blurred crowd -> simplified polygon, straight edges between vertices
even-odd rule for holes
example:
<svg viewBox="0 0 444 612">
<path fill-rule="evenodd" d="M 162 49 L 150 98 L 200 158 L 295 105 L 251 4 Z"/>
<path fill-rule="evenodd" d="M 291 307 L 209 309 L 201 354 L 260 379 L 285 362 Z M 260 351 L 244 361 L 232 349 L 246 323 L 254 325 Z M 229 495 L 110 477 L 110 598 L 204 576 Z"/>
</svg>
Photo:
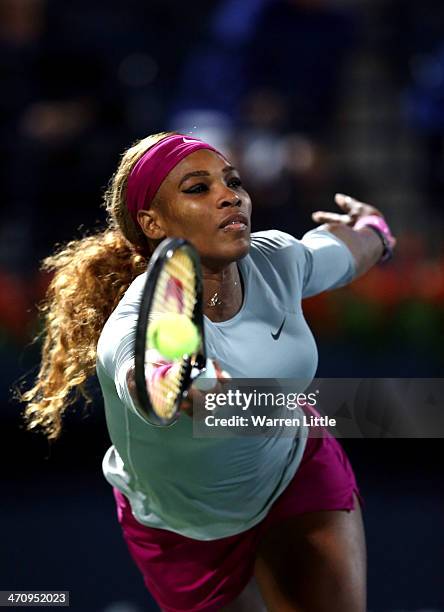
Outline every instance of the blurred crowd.
<svg viewBox="0 0 444 612">
<path fill-rule="evenodd" d="M 28 389 L 39 368 L 39 344 L 30 342 L 39 330 L 37 306 L 51 278 L 39 270 L 39 262 L 59 244 L 100 228 L 106 222 L 101 197 L 124 149 L 146 134 L 173 129 L 205 138 L 233 159 L 253 200 L 253 230 L 277 228 L 299 237 L 314 226 L 309 215 L 315 210 L 334 210 L 334 192 L 344 192 L 381 208 L 398 238 L 396 257 L 345 288 L 305 300 L 302 307 L 319 344 L 319 377 L 442 377 L 444 322 L 444 0 L 435 0 L 104 0 L 0 0 L 0 179 L 2 187 L 0 214 L 0 402 L 5 472 L 2 545 L 5 559 L 2 570 L 11 588 L 71 588 L 73 609 L 136 612 L 149 606 L 146 594 L 118 533 L 107 485 L 99 474 L 102 454 L 109 445 L 99 396 L 87 422 L 81 409 L 68 416 L 61 444 L 49 446 L 36 436 L 25 436 L 19 413 L 23 407 L 12 399 L 11 388 L 25 381 Z M 442 514 L 441 462 L 431 439 L 421 446 L 363 440 L 348 441 L 365 500 L 369 550 L 370 610 L 430 609 L 442 594 L 440 532 L 434 527 Z"/>
<path fill-rule="evenodd" d="M 239 167 L 254 203 L 254 230 L 278 227 L 299 237 L 314 225 L 309 216 L 316 209 L 333 209 L 333 195 L 337 190 L 374 203 L 386 213 L 400 239 L 397 260 L 390 266 L 378 268 L 346 294 L 353 320 L 363 320 L 371 332 L 378 311 L 385 321 L 407 303 L 417 314 L 413 321 L 426 321 L 430 329 L 443 328 L 444 252 L 438 238 L 444 224 L 444 6 L 440 0 L 348 0 L 222 0 L 212 3 L 196 0 L 191 5 L 177 0 L 126 1 L 70 0 L 0 0 L 0 71 L 2 84 L 0 145 L 2 196 L 0 235 L 0 327 L 6 336 L 25 339 L 36 316 L 31 306 L 41 298 L 48 279 L 38 273 L 38 262 L 60 243 L 103 225 L 102 194 L 124 148 L 149 133 L 173 129 L 200 136 L 222 149 Z M 402 133 L 409 155 L 405 167 L 400 163 L 395 171 L 370 165 L 368 159 L 385 160 Z M 321 298 L 307 307 L 320 329 L 324 320 L 334 320 L 335 299 Z M 376 72 L 385 78 L 387 98 L 368 87 L 359 101 L 356 74 L 369 83 Z M 391 184 L 391 196 L 374 201 L 383 182 Z M 369 146 L 360 139 L 360 148 L 346 147 L 366 129 Z M 374 96 L 382 106 L 381 122 L 374 124 Z M 393 108 L 396 122 L 390 121 L 388 107 Z M 374 314 L 367 320 L 363 314 L 371 310 Z M 338 320 L 335 328 L 345 333 Z"/>
<path fill-rule="evenodd" d="M 305 190 L 319 190 L 326 179 L 322 152 L 339 96 L 341 70 L 348 53 L 352 50 L 356 26 L 353 13 L 320 1 L 226 0 L 212 5 L 194 1 L 192 11 L 177 2 L 95 2 L 80 0 L 62 3 L 49 0 L 4 0 L 1 4 L 0 58 L 3 86 L 2 115 L 5 119 L 1 133 L 2 177 L 8 205 L 2 220 L 10 239 L 3 241 L 3 260 L 20 271 L 29 270 L 30 263 L 49 252 L 55 242 L 68 239 L 79 224 L 90 227 L 101 218 L 98 209 L 101 193 L 115 166 L 119 153 L 136 138 L 170 128 L 195 133 L 212 141 L 234 157 L 246 175 L 246 181 L 258 201 L 257 227 L 272 225 L 278 211 L 281 224 L 300 234 L 310 226 Z"/>
</svg>

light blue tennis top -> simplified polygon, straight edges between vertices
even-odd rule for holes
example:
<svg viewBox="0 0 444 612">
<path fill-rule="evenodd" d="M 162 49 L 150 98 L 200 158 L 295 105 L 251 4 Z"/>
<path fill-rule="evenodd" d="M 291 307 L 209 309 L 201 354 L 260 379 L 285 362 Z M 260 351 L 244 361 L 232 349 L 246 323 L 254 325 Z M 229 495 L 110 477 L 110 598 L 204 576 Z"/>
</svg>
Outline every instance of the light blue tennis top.
<svg viewBox="0 0 444 612">
<path fill-rule="evenodd" d="M 199 540 L 210 540 L 237 534 L 250 528 L 262 520 L 275 500 L 287 486 L 299 466 L 306 443 L 307 431 L 303 428 L 292 437 L 238 436 L 231 438 L 193 438 L 193 420 L 184 414 L 173 426 L 165 428 L 151 426 L 136 412 L 126 382 L 127 371 L 134 361 L 134 339 L 140 299 L 147 273 L 136 278 L 105 325 L 98 343 L 97 372 L 104 398 L 106 418 L 112 445 L 102 461 L 105 478 L 128 497 L 135 517 L 139 522 L 152 527 L 166 529 Z M 350 250 L 343 242 L 325 229 L 318 228 L 309 232 L 300 240 L 280 231 L 272 230 L 252 234 L 250 253 L 238 263 L 244 286 L 244 299 L 241 309 L 232 319 L 218 323 L 204 320 L 208 356 L 216 359 L 233 377 L 252 378 L 297 378 L 311 381 L 315 375 L 318 358 L 315 340 L 304 318 L 301 306 L 301 299 L 350 282 L 355 274 L 355 262 Z M 273 338 L 285 318 L 285 323 L 277 341 Z"/>
</svg>

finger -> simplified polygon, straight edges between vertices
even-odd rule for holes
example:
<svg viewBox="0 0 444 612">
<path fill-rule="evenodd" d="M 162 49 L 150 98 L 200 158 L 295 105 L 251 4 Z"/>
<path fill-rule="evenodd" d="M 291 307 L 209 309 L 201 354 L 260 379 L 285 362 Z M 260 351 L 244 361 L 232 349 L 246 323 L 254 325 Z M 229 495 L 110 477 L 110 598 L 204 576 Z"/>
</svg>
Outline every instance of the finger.
<svg viewBox="0 0 444 612">
<path fill-rule="evenodd" d="M 179 407 L 180 410 L 185 413 L 190 417 L 193 417 L 193 402 L 192 397 L 188 396 L 187 398 L 183 399 Z"/>
<path fill-rule="evenodd" d="M 374 214 L 382 217 L 383 215 L 378 209 L 371 205 L 367 203 L 358 200 L 349 196 L 342 194 L 335 194 L 335 202 L 355 220 L 359 217 L 366 214 Z"/>
<path fill-rule="evenodd" d="M 214 391 L 218 389 L 222 389 L 221 385 L 227 382 L 232 377 L 225 371 L 224 371 L 216 361 L 212 359 L 207 359 L 206 369 L 193 381 L 193 388 L 203 392 Z"/>
<path fill-rule="evenodd" d="M 230 374 L 225 370 L 222 369 L 220 365 L 217 361 L 217 360 L 212 359 L 216 371 L 217 379 L 220 381 L 228 380 L 232 378 Z"/>
<path fill-rule="evenodd" d="M 189 389 L 187 393 L 186 398 L 183 399 L 182 402 L 194 402 L 192 401 L 198 400 L 204 397 L 204 392 L 194 385 L 192 385 Z"/>
<path fill-rule="evenodd" d="M 338 206 L 347 212 L 349 212 L 358 205 L 363 204 L 350 196 L 340 193 L 335 194 L 335 201 Z"/>
<path fill-rule="evenodd" d="M 217 378 L 221 377 L 222 369 L 220 365 L 217 360 L 213 359 L 210 361 L 212 361 L 214 368 L 215 369 Z"/>
<path fill-rule="evenodd" d="M 318 223 L 337 222 L 344 224 L 350 224 L 352 221 L 352 217 L 349 215 L 344 215 L 336 213 L 332 213 L 324 211 L 317 211 L 312 214 L 312 220 Z"/>
</svg>

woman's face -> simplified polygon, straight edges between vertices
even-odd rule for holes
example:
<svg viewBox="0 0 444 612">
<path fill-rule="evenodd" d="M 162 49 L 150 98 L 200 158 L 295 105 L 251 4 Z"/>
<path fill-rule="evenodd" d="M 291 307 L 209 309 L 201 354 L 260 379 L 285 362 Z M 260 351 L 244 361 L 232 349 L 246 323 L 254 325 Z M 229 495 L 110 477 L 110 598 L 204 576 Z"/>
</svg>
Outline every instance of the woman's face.
<svg viewBox="0 0 444 612">
<path fill-rule="evenodd" d="M 139 222 L 145 234 L 150 238 L 158 240 L 166 236 L 184 238 L 191 242 L 200 254 L 203 265 L 208 268 L 218 270 L 248 254 L 250 243 L 250 231 L 251 201 L 248 193 L 244 190 L 237 170 L 231 166 L 219 154 L 207 149 L 201 149 L 184 158 L 169 174 L 163 182 L 156 196 L 156 203 L 147 211 L 140 211 L 138 216 Z"/>
</svg>

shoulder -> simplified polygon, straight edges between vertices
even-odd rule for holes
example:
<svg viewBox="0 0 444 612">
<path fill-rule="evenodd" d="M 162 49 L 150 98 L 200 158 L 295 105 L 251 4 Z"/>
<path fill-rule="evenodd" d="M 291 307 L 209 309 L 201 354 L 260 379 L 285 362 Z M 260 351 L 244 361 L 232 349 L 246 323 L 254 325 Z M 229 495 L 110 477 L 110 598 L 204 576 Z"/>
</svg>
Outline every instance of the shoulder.
<svg viewBox="0 0 444 612">
<path fill-rule="evenodd" d="M 99 337 L 97 348 L 97 361 L 103 365 L 108 372 L 114 370 L 117 358 L 120 361 L 122 354 L 126 355 L 131 352 L 133 346 L 141 298 L 146 279 L 146 272 L 135 278 L 126 291 L 118 304 L 106 322 Z"/>
<path fill-rule="evenodd" d="M 336 236 L 322 226 L 316 227 L 304 234 L 302 238 L 298 239 L 288 233 L 275 229 L 264 231 L 256 232 L 251 235 L 251 249 L 266 254 L 270 254 L 288 249 L 302 253 L 308 248 L 315 248 L 320 245 L 329 244 L 336 244 L 341 246 L 345 246 L 343 242 Z"/>
<path fill-rule="evenodd" d="M 251 246 L 252 250 L 256 250 L 265 253 L 271 253 L 300 245 L 300 241 L 289 234 L 279 230 L 274 229 L 270 230 L 262 231 L 251 234 Z"/>
<path fill-rule="evenodd" d="M 250 255 L 254 262 L 260 265 L 260 262 L 266 261 L 272 266 L 277 267 L 290 265 L 292 267 L 296 266 L 304 259 L 304 246 L 300 240 L 285 232 L 273 229 L 271 230 L 256 232 L 251 235 L 251 242 Z"/>
<path fill-rule="evenodd" d="M 119 313 L 125 306 L 130 305 L 138 306 L 140 302 L 143 290 L 146 281 L 147 275 L 146 271 L 135 278 L 129 286 L 116 308 L 115 312 Z"/>
</svg>

